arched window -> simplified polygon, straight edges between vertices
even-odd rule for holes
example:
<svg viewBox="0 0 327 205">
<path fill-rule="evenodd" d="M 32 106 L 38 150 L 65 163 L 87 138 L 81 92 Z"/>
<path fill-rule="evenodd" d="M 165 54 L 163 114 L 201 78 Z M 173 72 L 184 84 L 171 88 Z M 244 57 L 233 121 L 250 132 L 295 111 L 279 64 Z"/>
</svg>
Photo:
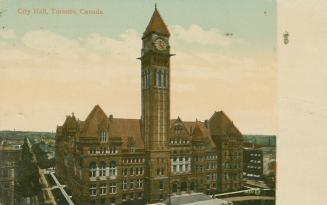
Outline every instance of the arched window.
<svg viewBox="0 0 327 205">
<path fill-rule="evenodd" d="M 166 71 L 165 80 L 166 82 L 165 87 L 168 87 L 169 78 L 168 73 L 168 71 Z"/>
<path fill-rule="evenodd" d="M 99 176 L 106 176 L 106 170 L 107 164 L 106 163 L 102 161 L 100 164 L 99 169 Z"/>
<path fill-rule="evenodd" d="M 102 131 L 100 137 L 100 141 L 103 142 L 107 142 L 108 138 L 108 133 L 106 131 Z"/>
<path fill-rule="evenodd" d="M 187 182 L 182 182 L 181 185 L 181 191 L 187 191 Z"/>
<path fill-rule="evenodd" d="M 158 87 L 161 87 L 162 85 L 162 73 L 160 69 L 158 72 L 157 80 L 158 82 Z"/>
<path fill-rule="evenodd" d="M 163 87 L 167 87 L 167 71 L 164 71 L 163 76 Z"/>
<path fill-rule="evenodd" d="M 135 144 L 131 144 L 130 147 L 130 152 L 133 153 L 135 152 Z"/>
<path fill-rule="evenodd" d="M 164 77 L 165 75 L 165 71 L 161 71 L 160 74 L 160 78 L 161 78 L 160 82 L 160 86 L 163 87 L 165 82 L 164 83 L 165 79 Z"/>
<path fill-rule="evenodd" d="M 91 162 L 89 166 L 89 176 L 92 177 L 96 177 L 96 167 L 97 169 L 96 164 L 95 162 Z"/>
<path fill-rule="evenodd" d="M 111 161 L 110 164 L 109 171 L 109 175 L 112 176 L 116 176 L 117 171 L 116 162 L 115 161 Z"/>
</svg>

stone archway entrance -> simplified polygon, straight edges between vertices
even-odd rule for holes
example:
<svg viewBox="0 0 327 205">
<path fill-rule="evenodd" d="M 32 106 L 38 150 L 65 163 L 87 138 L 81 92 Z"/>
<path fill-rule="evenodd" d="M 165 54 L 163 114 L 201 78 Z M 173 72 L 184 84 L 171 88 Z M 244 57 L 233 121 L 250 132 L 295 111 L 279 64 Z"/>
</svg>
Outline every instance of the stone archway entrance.
<svg viewBox="0 0 327 205">
<path fill-rule="evenodd" d="M 181 190 L 182 192 L 186 192 L 187 190 L 187 182 L 182 182 L 181 185 Z"/>
<path fill-rule="evenodd" d="M 197 191 L 196 190 L 196 184 L 193 180 L 193 182 L 191 182 L 190 190 L 193 192 Z"/>
<path fill-rule="evenodd" d="M 172 187 L 172 193 L 177 193 L 177 184 L 175 182 Z"/>
</svg>

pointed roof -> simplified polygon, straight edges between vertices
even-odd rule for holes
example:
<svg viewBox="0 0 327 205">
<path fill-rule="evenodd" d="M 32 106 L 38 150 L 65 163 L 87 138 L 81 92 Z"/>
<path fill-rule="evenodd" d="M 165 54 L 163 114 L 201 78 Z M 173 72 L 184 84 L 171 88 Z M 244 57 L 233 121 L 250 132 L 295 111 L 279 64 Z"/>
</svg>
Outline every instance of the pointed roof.
<svg viewBox="0 0 327 205">
<path fill-rule="evenodd" d="M 165 35 L 169 37 L 170 35 L 169 31 L 164 21 L 156 7 L 155 8 L 155 9 L 152 16 L 150 21 L 144 33 L 143 32 L 143 37 L 147 36 L 150 33 L 154 32 L 159 33 L 163 35 Z"/>
<path fill-rule="evenodd" d="M 230 119 L 223 111 L 218 111 L 220 112 L 215 112 L 212 116 L 209 121 L 210 125 L 210 130 L 213 135 L 227 135 L 231 133 L 235 133 L 242 135 L 241 133 Z"/>
<path fill-rule="evenodd" d="M 83 137 L 97 137 L 98 135 L 98 129 L 100 124 L 105 123 L 107 124 L 109 119 L 99 105 L 96 105 L 90 113 L 86 119 L 84 123 L 83 128 L 81 135 Z"/>
<path fill-rule="evenodd" d="M 192 132 L 193 137 L 199 139 L 204 137 L 204 136 L 203 132 L 202 132 L 200 127 L 197 121 L 196 121 L 194 129 L 193 130 L 193 134 Z"/>
</svg>

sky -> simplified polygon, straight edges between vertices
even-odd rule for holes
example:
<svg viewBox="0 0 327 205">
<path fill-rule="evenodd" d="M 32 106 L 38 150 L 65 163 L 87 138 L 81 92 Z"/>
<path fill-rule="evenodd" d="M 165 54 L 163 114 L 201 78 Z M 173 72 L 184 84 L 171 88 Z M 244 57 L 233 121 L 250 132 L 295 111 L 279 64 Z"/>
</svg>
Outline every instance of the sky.
<svg viewBox="0 0 327 205">
<path fill-rule="evenodd" d="M 177 55 L 171 58 L 171 119 L 179 116 L 184 120 L 207 120 L 216 111 L 223 110 L 240 130 L 243 134 L 277 134 L 276 87 L 276 2 L 272 0 L 208 0 L 204 1 L 190 0 L 137 0 L 0 0 L 2 11 L 0 18 L 0 130 L 20 130 L 53 131 L 64 122 L 65 116 L 73 112 L 83 121 L 94 106 L 98 103 L 108 115 L 124 118 L 139 118 L 141 109 L 140 88 L 140 63 L 136 58 L 140 56 L 142 34 L 151 17 L 156 2 L 159 11 L 164 19 L 171 33 L 170 43 L 172 52 Z M 77 10 L 77 15 L 59 15 L 51 14 L 51 8 Z M 79 9 L 101 9 L 104 15 L 79 15 Z M 49 10 L 49 15 L 34 14 L 26 15 L 20 12 L 36 8 Z M 230 32 L 233 36 L 225 36 Z"/>
</svg>

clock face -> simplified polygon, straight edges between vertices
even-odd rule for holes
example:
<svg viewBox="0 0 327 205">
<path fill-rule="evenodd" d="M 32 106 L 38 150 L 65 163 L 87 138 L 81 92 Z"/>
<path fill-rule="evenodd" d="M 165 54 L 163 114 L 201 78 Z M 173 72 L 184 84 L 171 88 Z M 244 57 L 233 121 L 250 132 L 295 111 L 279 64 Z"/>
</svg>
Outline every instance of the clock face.
<svg viewBox="0 0 327 205">
<path fill-rule="evenodd" d="M 167 44 L 166 43 L 163 39 L 159 38 L 157 39 L 156 39 L 154 43 L 156 48 L 157 49 L 161 51 L 165 50 L 167 48 Z"/>
</svg>

